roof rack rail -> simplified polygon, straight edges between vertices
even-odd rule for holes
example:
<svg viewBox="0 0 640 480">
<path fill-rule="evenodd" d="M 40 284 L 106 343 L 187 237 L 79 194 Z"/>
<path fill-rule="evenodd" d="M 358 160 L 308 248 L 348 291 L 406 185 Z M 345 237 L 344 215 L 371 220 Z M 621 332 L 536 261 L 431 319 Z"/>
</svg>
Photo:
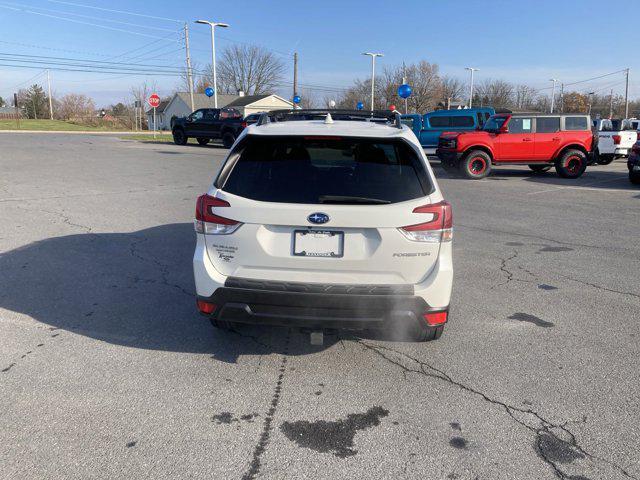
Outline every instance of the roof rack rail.
<svg viewBox="0 0 640 480">
<path fill-rule="evenodd" d="M 324 120 L 329 114 L 333 120 L 390 122 L 396 128 L 402 129 L 401 117 L 399 112 L 388 110 L 376 110 L 372 111 L 340 109 L 301 109 L 297 110 L 278 110 L 262 113 L 259 118 L 256 124 L 258 126 L 273 122 L 277 122 L 303 120 Z"/>
</svg>

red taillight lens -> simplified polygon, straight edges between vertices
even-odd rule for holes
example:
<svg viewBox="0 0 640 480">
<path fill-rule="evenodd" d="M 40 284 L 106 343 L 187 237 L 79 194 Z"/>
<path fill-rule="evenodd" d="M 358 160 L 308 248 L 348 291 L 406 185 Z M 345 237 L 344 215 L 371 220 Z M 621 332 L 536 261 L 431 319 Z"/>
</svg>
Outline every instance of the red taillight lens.
<svg viewBox="0 0 640 480">
<path fill-rule="evenodd" d="M 241 122 L 241 126 L 242 128 L 246 128 L 247 126 L 247 122 Z"/>
<path fill-rule="evenodd" d="M 196 203 L 195 222 L 195 228 L 197 233 L 214 234 L 226 234 L 233 233 L 241 224 L 240 222 L 217 215 L 213 212 L 213 208 L 230 207 L 230 203 L 206 194 L 199 196 Z"/>
<path fill-rule="evenodd" d="M 197 307 L 200 312 L 204 314 L 209 314 L 214 313 L 217 307 L 218 306 L 212 303 L 201 300 L 197 300 Z"/>
<path fill-rule="evenodd" d="M 640 141 L 640 131 L 638 131 L 637 134 L 637 140 Z"/>
<path fill-rule="evenodd" d="M 428 312 L 423 315 L 424 319 L 429 326 L 435 326 L 444 324 L 447 322 L 448 312 L 446 311 L 441 311 L 437 312 Z"/>
<path fill-rule="evenodd" d="M 413 211 L 413 213 L 428 214 L 432 214 L 433 218 L 427 222 L 401 227 L 400 230 L 409 240 L 436 243 L 452 240 L 452 209 L 450 204 L 444 200 L 435 204 L 417 207 Z"/>
<path fill-rule="evenodd" d="M 619 135 L 613 135 L 612 138 L 615 145 L 619 145 L 621 142 L 621 136 Z"/>
</svg>

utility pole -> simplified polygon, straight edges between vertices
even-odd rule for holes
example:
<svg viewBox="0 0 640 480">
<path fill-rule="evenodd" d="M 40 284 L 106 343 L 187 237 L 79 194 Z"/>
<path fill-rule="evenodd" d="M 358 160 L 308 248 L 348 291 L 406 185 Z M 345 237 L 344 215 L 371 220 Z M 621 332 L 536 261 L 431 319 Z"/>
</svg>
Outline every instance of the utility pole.
<svg viewBox="0 0 640 480">
<path fill-rule="evenodd" d="M 611 89 L 610 92 L 610 109 L 609 118 L 611 119 L 613 116 L 613 89 Z"/>
<path fill-rule="evenodd" d="M 297 90 L 298 76 L 298 53 L 294 51 L 293 58 L 293 97 L 294 97 L 298 94 Z"/>
<path fill-rule="evenodd" d="M 629 104 L 628 100 L 629 82 L 629 68 L 627 68 L 626 71 L 626 76 L 625 97 L 625 119 L 628 118 L 628 114 Z"/>
<path fill-rule="evenodd" d="M 469 108 L 472 108 L 473 94 L 474 76 L 474 72 L 479 70 L 479 69 L 471 67 L 465 67 L 465 69 L 470 71 L 470 85 L 469 104 Z"/>
<path fill-rule="evenodd" d="M 371 111 L 375 110 L 374 109 L 374 102 L 375 82 L 375 61 L 376 57 L 380 57 L 385 56 L 381 53 L 366 52 L 361 55 L 371 56 L 372 62 L 371 86 Z"/>
<path fill-rule="evenodd" d="M 551 100 L 550 113 L 553 113 L 554 111 L 555 99 L 555 89 L 556 83 L 560 80 L 558 80 L 554 78 L 549 80 L 553 82 Z"/>
<path fill-rule="evenodd" d="M 561 113 L 564 113 L 564 84 L 562 81 L 561 85 L 560 94 L 560 104 Z"/>
<path fill-rule="evenodd" d="M 14 104 L 16 119 L 16 124 L 18 129 L 20 129 L 20 112 L 18 104 L 18 98 L 17 93 L 14 93 Z"/>
<path fill-rule="evenodd" d="M 53 116 L 52 97 L 51 88 L 50 73 L 49 69 L 47 69 L 47 73 L 48 93 L 49 106 L 50 114 L 50 119 L 53 120 Z"/>
<path fill-rule="evenodd" d="M 194 95 L 194 87 L 193 83 L 191 63 L 189 43 L 189 35 L 188 26 L 185 21 L 184 27 L 185 41 L 186 54 L 187 76 L 190 98 L 190 102 L 191 110 L 193 111 L 195 110 Z"/>
<path fill-rule="evenodd" d="M 593 99 L 593 94 L 594 96 L 595 92 L 590 92 L 588 93 L 589 99 L 588 113 L 589 115 L 591 114 Z"/>
</svg>

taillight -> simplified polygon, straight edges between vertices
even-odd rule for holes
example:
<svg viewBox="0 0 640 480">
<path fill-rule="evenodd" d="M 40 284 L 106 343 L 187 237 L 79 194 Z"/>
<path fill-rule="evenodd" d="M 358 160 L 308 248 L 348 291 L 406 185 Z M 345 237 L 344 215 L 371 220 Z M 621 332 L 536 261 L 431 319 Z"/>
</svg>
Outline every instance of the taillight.
<svg viewBox="0 0 640 480">
<path fill-rule="evenodd" d="M 211 314 L 216 311 L 217 305 L 206 301 L 197 299 L 197 305 L 198 311 L 204 314 Z"/>
<path fill-rule="evenodd" d="M 412 213 L 429 214 L 434 216 L 427 222 L 406 226 L 399 228 L 400 232 L 408 239 L 414 241 L 431 243 L 450 242 L 452 239 L 453 230 L 452 217 L 452 209 L 450 204 L 444 200 L 435 204 L 417 207 Z"/>
<path fill-rule="evenodd" d="M 216 215 L 213 211 L 214 208 L 229 207 L 230 203 L 206 194 L 198 197 L 196 205 L 195 220 L 194 224 L 196 233 L 219 235 L 231 234 L 243 224 L 241 222 Z"/>
<path fill-rule="evenodd" d="M 241 122 L 241 126 L 242 128 L 246 128 L 247 126 L 247 122 Z"/>
<path fill-rule="evenodd" d="M 448 312 L 446 311 L 441 311 L 437 312 L 428 312 L 423 315 L 424 319 L 429 326 L 435 326 L 444 324 L 447 322 Z"/>
<path fill-rule="evenodd" d="M 637 143 L 633 145 L 631 150 L 636 154 L 640 155 L 640 144 Z"/>
<path fill-rule="evenodd" d="M 637 134 L 637 140 L 640 141 L 640 131 L 638 131 Z"/>
<path fill-rule="evenodd" d="M 621 142 L 621 136 L 619 135 L 613 135 L 612 138 L 615 145 L 619 145 Z"/>
</svg>

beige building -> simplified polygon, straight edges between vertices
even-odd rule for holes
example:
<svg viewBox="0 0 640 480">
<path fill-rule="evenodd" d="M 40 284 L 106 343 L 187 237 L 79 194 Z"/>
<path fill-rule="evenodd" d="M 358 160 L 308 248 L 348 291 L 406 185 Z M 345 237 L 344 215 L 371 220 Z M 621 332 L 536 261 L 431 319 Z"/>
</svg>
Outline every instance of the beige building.
<svg viewBox="0 0 640 480">
<path fill-rule="evenodd" d="M 218 95 L 218 108 L 226 107 L 233 108 L 241 112 L 243 116 L 264 111 L 294 108 L 292 103 L 277 95 L 271 94 L 247 96 L 241 93 L 240 95 Z M 171 117 L 183 117 L 189 115 L 191 111 L 189 92 L 177 92 L 171 99 L 162 102 L 156 110 L 156 118 L 157 130 L 171 130 Z M 194 95 L 194 111 L 203 108 L 214 108 L 214 98 L 199 93 Z M 153 108 L 146 111 L 149 128 L 153 130 Z"/>
</svg>

